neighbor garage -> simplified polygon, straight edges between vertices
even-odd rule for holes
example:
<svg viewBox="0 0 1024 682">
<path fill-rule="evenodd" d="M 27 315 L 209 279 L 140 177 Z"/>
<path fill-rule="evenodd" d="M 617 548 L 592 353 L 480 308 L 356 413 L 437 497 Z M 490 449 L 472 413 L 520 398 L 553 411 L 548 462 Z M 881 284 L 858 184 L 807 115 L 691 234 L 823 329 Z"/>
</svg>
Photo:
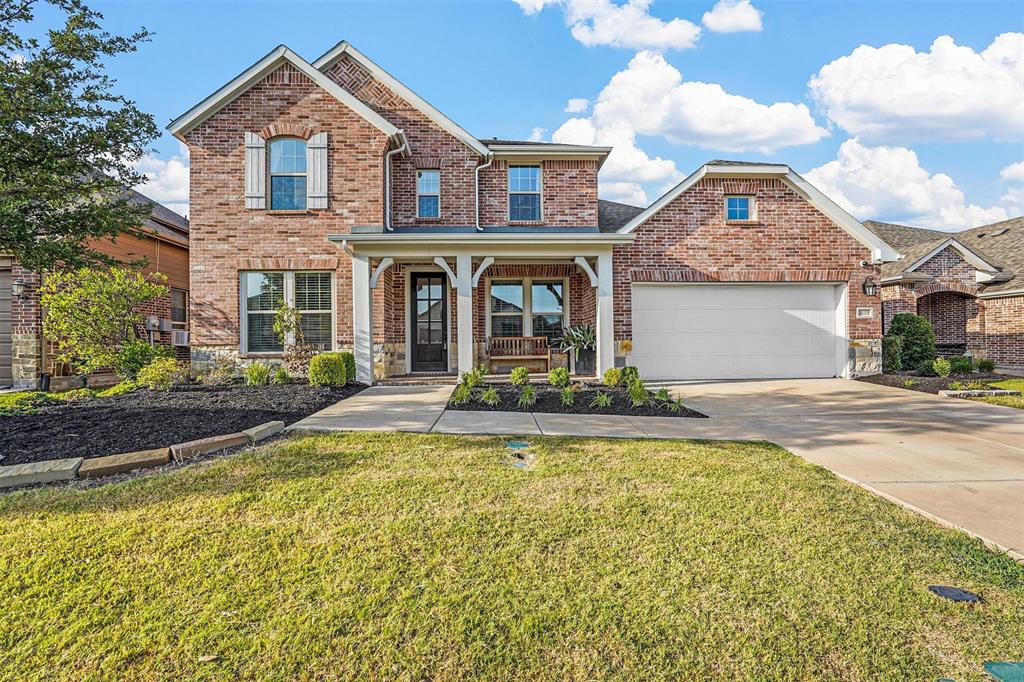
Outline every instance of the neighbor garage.
<svg viewBox="0 0 1024 682">
<path fill-rule="evenodd" d="M 654 379 L 733 379 L 833 377 L 843 373 L 847 343 L 845 339 L 845 285 L 829 283 L 771 284 L 634 284 L 632 288 L 633 349 L 630 361 L 638 367 L 642 376 Z"/>
</svg>

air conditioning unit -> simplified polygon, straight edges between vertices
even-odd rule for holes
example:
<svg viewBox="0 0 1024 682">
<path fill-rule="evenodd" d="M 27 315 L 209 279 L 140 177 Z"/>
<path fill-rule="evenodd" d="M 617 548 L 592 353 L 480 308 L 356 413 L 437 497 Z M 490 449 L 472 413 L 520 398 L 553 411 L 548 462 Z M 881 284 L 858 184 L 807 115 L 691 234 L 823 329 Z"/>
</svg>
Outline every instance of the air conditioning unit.
<svg viewBox="0 0 1024 682">
<path fill-rule="evenodd" d="M 189 344 L 189 332 L 185 330 L 174 330 L 172 333 L 172 337 L 171 342 L 173 346 L 180 347 L 187 347 Z"/>
<path fill-rule="evenodd" d="M 158 331 L 162 332 L 166 332 L 173 331 L 173 323 L 171 319 L 165 318 L 161 318 L 159 321 Z"/>
</svg>

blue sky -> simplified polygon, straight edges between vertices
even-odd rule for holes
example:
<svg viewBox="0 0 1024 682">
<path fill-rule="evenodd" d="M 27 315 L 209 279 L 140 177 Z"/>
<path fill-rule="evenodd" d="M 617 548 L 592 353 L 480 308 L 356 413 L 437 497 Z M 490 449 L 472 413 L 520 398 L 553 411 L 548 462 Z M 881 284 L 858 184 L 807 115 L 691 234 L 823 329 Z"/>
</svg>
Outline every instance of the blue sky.
<svg viewBox="0 0 1024 682">
<path fill-rule="evenodd" d="M 709 158 L 732 158 L 786 162 L 863 219 L 878 218 L 953 229 L 1019 215 L 1024 198 L 1024 4 L 968 2 L 773 2 L 758 0 L 707 0 L 699 2 L 580 0 L 492 0 L 480 2 L 94 2 L 111 31 L 128 32 L 141 25 L 156 33 L 150 44 L 109 64 L 119 88 L 164 125 L 282 42 L 310 61 L 344 38 L 467 129 L 477 135 L 612 144 L 617 148 L 601 177 L 604 197 L 647 203 Z M 148 190 L 156 198 L 183 210 L 184 157 L 177 141 L 165 134 L 144 168 L 154 176 Z M 589 101 L 580 111 L 566 112 L 571 97 Z"/>
</svg>

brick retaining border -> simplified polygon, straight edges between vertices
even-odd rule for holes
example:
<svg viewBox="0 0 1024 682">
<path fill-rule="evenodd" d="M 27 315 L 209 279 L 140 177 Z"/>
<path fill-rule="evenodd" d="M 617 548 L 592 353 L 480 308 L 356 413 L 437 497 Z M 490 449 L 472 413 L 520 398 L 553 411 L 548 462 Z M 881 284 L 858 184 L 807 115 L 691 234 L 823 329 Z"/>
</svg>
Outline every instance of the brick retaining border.
<svg viewBox="0 0 1024 682">
<path fill-rule="evenodd" d="M 1022 392 L 1015 390 L 987 389 L 981 389 L 973 390 L 970 389 L 966 390 L 943 390 L 938 392 L 941 397 L 958 398 L 987 397 L 998 396 L 1019 396 Z"/>
<path fill-rule="evenodd" d="M 50 482 L 100 477 L 134 470 L 161 466 L 169 462 L 172 457 L 178 462 L 204 454 L 237 446 L 257 443 L 281 432 L 285 426 L 284 421 L 272 421 L 239 432 L 190 441 L 161 448 L 117 454 L 87 459 L 81 457 L 51 460 L 5 466 L 0 466 L 0 489 Z"/>
</svg>

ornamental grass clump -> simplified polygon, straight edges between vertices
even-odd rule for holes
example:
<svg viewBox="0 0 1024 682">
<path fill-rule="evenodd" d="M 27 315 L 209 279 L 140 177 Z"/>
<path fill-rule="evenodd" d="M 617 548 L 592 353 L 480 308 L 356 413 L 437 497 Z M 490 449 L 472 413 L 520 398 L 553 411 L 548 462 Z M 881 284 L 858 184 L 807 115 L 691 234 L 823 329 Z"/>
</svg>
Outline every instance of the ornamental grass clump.
<svg viewBox="0 0 1024 682">
<path fill-rule="evenodd" d="M 452 405 L 457 406 L 463 405 L 468 403 L 472 397 L 472 392 L 469 386 L 463 383 L 459 383 L 453 391 L 449 401 Z"/>
<path fill-rule="evenodd" d="M 247 386 L 263 386 L 269 384 L 273 370 L 272 366 L 266 363 L 254 362 L 246 367 L 243 371 L 243 377 Z"/>
<path fill-rule="evenodd" d="M 597 409 L 602 409 L 610 407 L 612 404 L 612 398 L 611 394 L 601 392 L 599 389 L 590 404 L 590 407 Z"/>
<path fill-rule="evenodd" d="M 574 405 L 577 390 L 571 386 L 565 386 L 560 393 L 560 400 L 562 405 L 568 407 Z"/>
<path fill-rule="evenodd" d="M 537 399 L 535 390 L 533 386 L 527 384 L 522 386 L 522 389 L 517 399 L 517 407 L 524 409 L 531 407 L 535 404 Z"/>
<path fill-rule="evenodd" d="M 510 373 L 509 379 L 512 384 L 519 386 L 524 386 L 530 383 L 529 370 L 525 367 L 515 367 Z"/>
<path fill-rule="evenodd" d="M 479 401 L 491 407 L 496 407 L 501 403 L 501 399 L 496 389 L 492 387 L 489 387 L 480 393 Z"/>
<path fill-rule="evenodd" d="M 548 381 L 550 385 L 560 388 L 568 387 L 571 381 L 571 377 L 567 368 L 562 367 L 558 367 L 551 370 L 548 374 Z"/>
<path fill-rule="evenodd" d="M 282 385 L 291 383 L 292 379 L 287 370 L 283 365 L 279 365 L 274 372 L 271 381 L 273 384 Z"/>
<path fill-rule="evenodd" d="M 466 372 L 463 372 L 460 377 L 460 382 L 472 389 L 474 389 L 484 384 L 485 370 L 483 367 L 478 366 Z"/>
<path fill-rule="evenodd" d="M 640 407 L 646 404 L 649 398 L 649 394 L 642 380 L 636 379 L 628 385 L 628 391 L 630 402 L 633 407 Z"/>
<path fill-rule="evenodd" d="M 995 362 L 990 359 L 984 358 L 977 361 L 976 366 L 979 372 L 990 372 L 994 371 L 995 367 Z"/>
</svg>

